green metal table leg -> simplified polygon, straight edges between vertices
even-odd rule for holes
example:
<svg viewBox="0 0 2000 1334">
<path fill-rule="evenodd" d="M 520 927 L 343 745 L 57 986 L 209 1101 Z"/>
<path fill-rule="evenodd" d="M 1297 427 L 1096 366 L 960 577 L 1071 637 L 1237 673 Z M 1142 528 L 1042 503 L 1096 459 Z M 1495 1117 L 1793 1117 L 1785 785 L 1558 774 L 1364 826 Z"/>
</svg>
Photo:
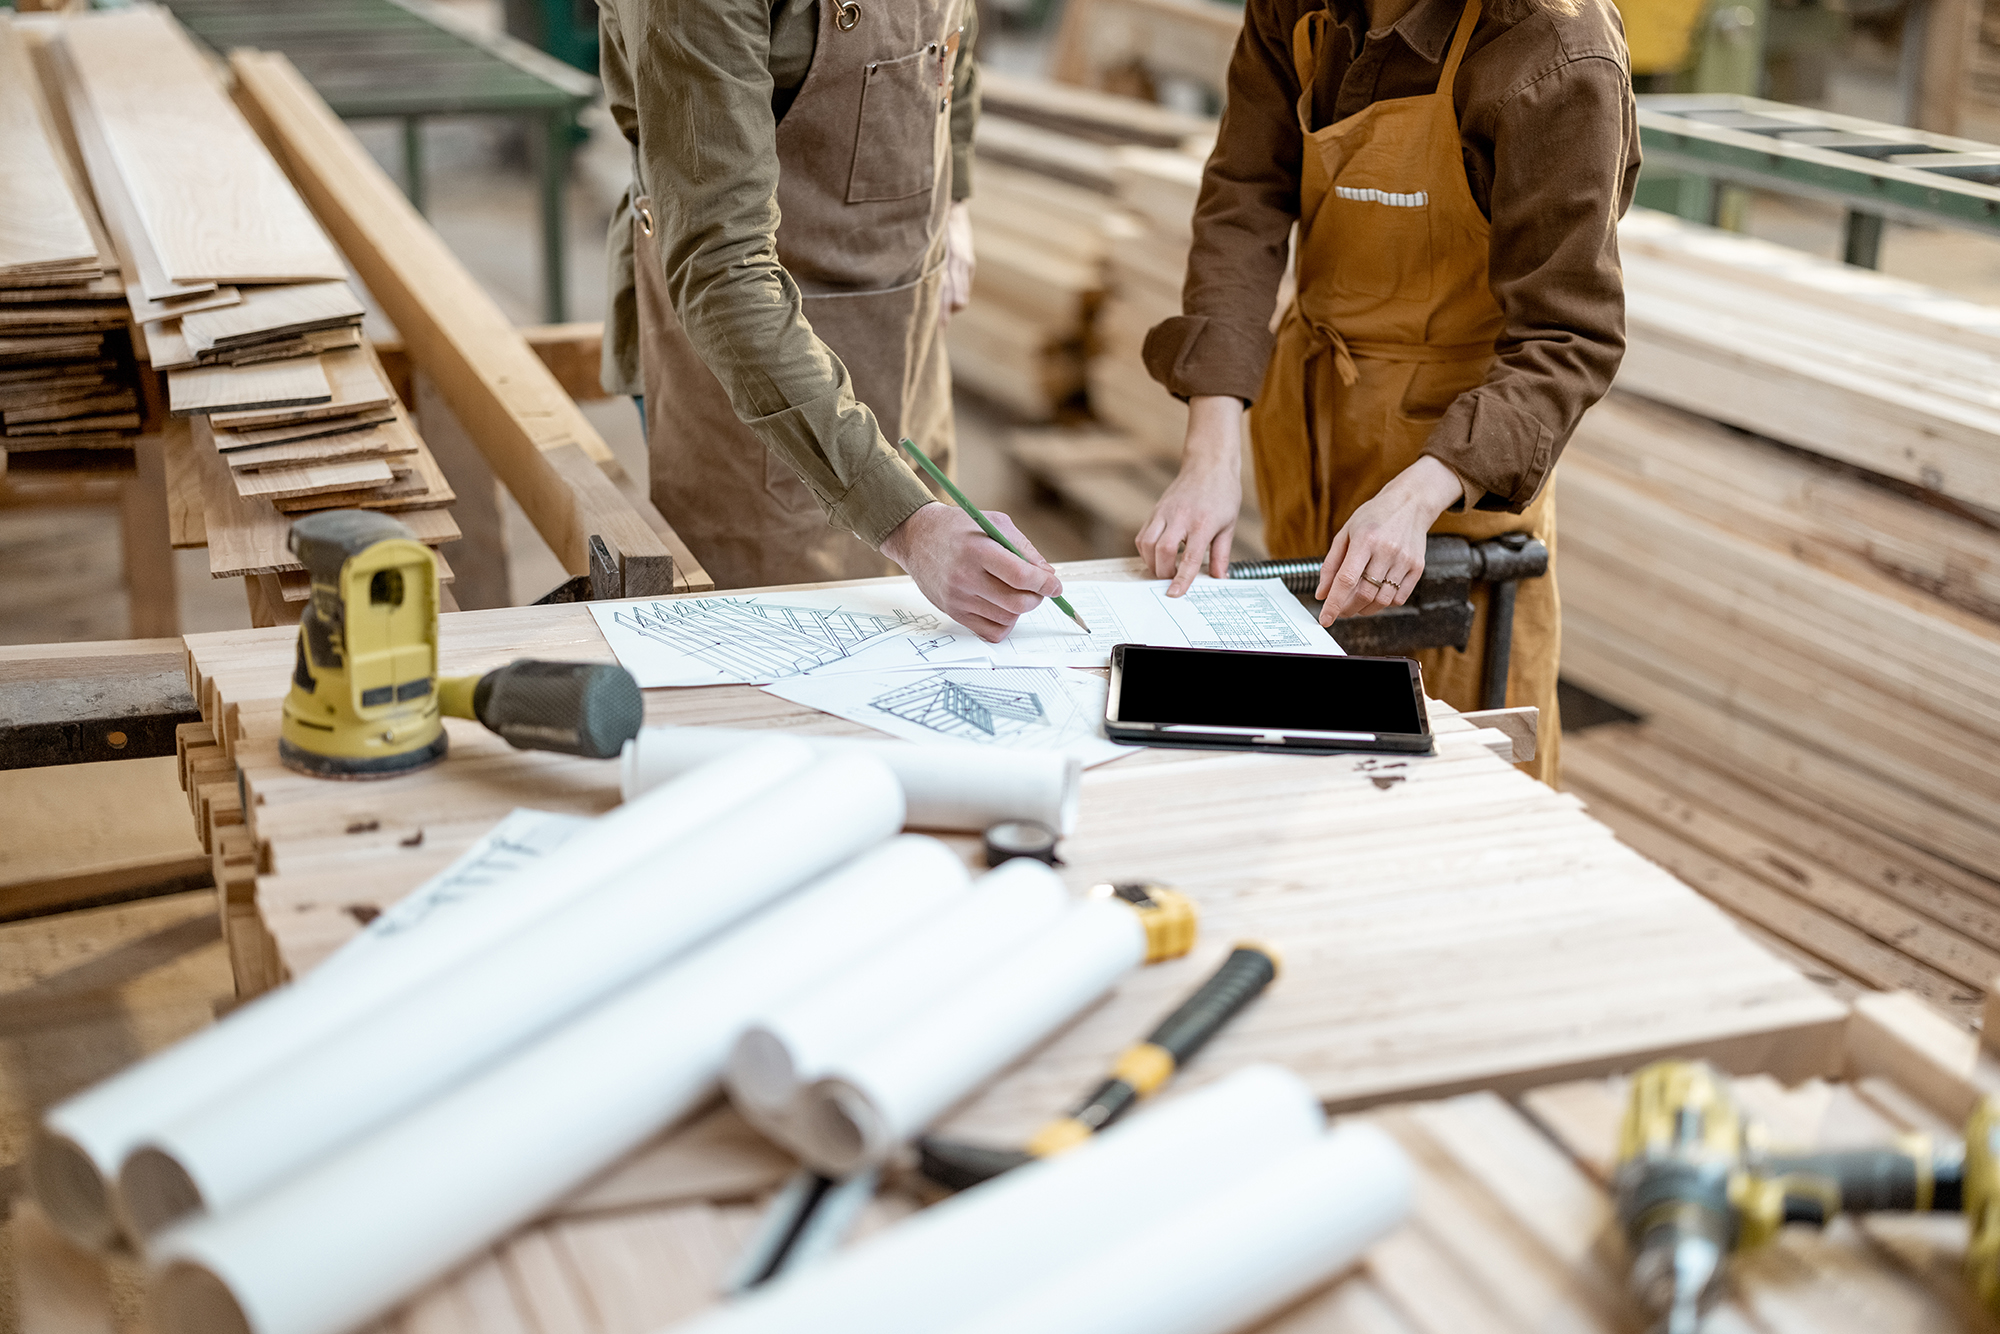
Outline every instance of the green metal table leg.
<svg viewBox="0 0 2000 1334">
<path fill-rule="evenodd" d="M 1880 249 L 1885 227 L 1885 219 L 1880 215 L 1849 209 L 1845 215 L 1843 234 L 1843 257 L 1846 263 L 1869 269 L 1879 269 Z"/>
<path fill-rule="evenodd" d="M 544 319 L 550 323 L 561 323 L 567 320 L 565 269 L 565 203 L 567 171 L 571 151 L 570 116 L 565 112 L 553 111 L 544 115 L 539 150 L 540 157 L 544 304 Z"/>
<path fill-rule="evenodd" d="M 415 116 L 405 116 L 402 121 L 403 137 L 403 158 L 406 194 L 413 207 L 421 214 L 425 211 L 424 192 L 424 170 L 422 144 L 423 118 Z"/>
</svg>

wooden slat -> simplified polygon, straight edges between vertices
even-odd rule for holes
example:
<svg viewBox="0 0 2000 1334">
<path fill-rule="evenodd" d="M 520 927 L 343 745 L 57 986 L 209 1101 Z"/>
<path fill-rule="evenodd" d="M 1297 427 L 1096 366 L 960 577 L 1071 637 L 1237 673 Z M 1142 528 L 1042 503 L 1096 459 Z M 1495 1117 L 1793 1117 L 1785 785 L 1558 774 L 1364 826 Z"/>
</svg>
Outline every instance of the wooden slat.
<svg viewBox="0 0 2000 1334">
<path fill-rule="evenodd" d="M 335 281 L 251 288 L 240 301 L 184 314 L 180 332 L 198 355 L 211 349 L 273 338 L 281 334 L 329 328 L 359 322 L 365 309 L 346 282 Z"/>
<path fill-rule="evenodd" d="M 316 357 L 241 367 L 201 367 L 167 372 L 171 412 L 178 416 L 219 413 L 262 415 L 263 410 L 331 404 L 332 392 L 320 359 Z"/>
<path fill-rule="evenodd" d="M 275 500 L 314 496 L 325 493 L 346 491 L 386 484 L 392 479 L 392 471 L 387 462 L 379 459 L 361 459 L 348 461 L 311 464 L 235 474 L 236 489 L 243 496 Z"/>
<path fill-rule="evenodd" d="M 73 18 L 64 25 L 64 40 L 137 215 L 167 277 L 176 282 L 276 283 L 345 278 L 346 268 L 316 221 L 221 90 L 192 42 L 164 10 L 137 9 Z"/>
<path fill-rule="evenodd" d="M 0 16 L 0 283 L 13 271 L 60 267 L 96 272 L 113 256 L 99 256 L 85 213 L 59 163 L 54 128 L 42 103 L 39 82 L 33 71 L 25 46 L 10 20 Z"/>
<path fill-rule="evenodd" d="M 241 431 L 304 421 L 331 419 L 387 409 L 395 398 L 370 348 L 329 352 L 315 359 L 324 375 L 329 388 L 325 399 L 293 407 L 215 411 L 211 425 L 222 431 Z M 237 369 L 235 373 L 248 375 L 268 368 L 260 366 Z M 273 366 L 289 366 L 292 362 L 279 362 Z"/>
</svg>

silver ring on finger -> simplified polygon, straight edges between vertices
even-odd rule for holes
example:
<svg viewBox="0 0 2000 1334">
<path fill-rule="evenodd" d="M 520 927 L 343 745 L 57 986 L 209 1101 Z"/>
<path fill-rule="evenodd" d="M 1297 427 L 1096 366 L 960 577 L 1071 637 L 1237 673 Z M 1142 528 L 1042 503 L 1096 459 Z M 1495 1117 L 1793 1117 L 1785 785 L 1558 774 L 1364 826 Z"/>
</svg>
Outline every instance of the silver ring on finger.
<svg viewBox="0 0 2000 1334">
<path fill-rule="evenodd" d="M 1363 583 L 1371 584 L 1379 588 L 1384 585 L 1384 580 L 1369 577 L 1365 573 L 1360 577 Z"/>
</svg>

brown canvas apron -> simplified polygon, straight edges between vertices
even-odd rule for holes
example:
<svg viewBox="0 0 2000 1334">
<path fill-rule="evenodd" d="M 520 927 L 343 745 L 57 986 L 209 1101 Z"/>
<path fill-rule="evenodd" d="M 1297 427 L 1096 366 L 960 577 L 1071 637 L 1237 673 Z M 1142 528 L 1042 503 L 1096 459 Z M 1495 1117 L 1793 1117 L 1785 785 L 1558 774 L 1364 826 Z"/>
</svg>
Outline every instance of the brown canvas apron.
<svg viewBox="0 0 2000 1334">
<path fill-rule="evenodd" d="M 1327 127 L 1312 126 L 1313 82 L 1331 18 L 1325 10 L 1306 14 L 1294 28 L 1293 55 L 1302 87 L 1297 111 L 1306 140 L 1302 163 L 1297 297 L 1283 319 L 1250 424 L 1259 499 L 1273 558 L 1323 558 L 1353 512 L 1420 457 L 1433 426 L 1457 396 L 1483 382 L 1504 324 L 1488 275 L 1490 225 L 1471 195 L 1462 159 L 1452 86 L 1482 5 L 1468 0 L 1433 94 L 1382 101 Z M 1560 626 L 1554 572 L 1520 584 L 1515 612 L 1506 704 L 1541 708 L 1538 759 L 1522 768 L 1553 785 L 1558 774 L 1556 684 Z M 1418 655 L 1428 693 L 1462 709 L 1479 708 L 1487 596 L 1474 593 L 1477 613 L 1467 650 L 1429 650 Z M 1546 486 L 1521 515 L 1472 511 L 1441 516 L 1432 531 L 1481 538 L 1527 529 L 1555 548 L 1552 488 Z"/>
<path fill-rule="evenodd" d="M 949 471 L 953 452 L 949 369 L 937 317 L 950 189 L 949 96 L 958 35 L 946 29 L 960 8 L 958 0 L 821 0 L 815 58 L 776 134 L 780 167 L 778 257 L 802 291 L 807 321 L 848 369 L 856 397 L 874 411 L 887 440 L 910 436 Z M 696 352 L 674 315 L 649 226 L 650 198 L 635 199 L 635 269 L 653 501 L 723 588 L 868 577 L 896 572 L 894 566 L 852 535 L 830 526 L 812 490 L 738 419 L 722 386 Z"/>
</svg>

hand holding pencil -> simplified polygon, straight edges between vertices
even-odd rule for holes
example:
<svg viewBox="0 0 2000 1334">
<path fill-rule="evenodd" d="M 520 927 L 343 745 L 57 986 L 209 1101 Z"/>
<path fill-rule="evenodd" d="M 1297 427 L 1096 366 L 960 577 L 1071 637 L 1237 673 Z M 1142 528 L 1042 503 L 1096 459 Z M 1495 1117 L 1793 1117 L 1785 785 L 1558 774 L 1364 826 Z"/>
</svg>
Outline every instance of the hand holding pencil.
<svg viewBox="0 0 2000 1334">
<path fill-rule="evenodd" d="M 993 523 L 923 452 L 912 440 L 905 438 L 900 443 L 917 461 L 926 473 L 941 486 L 957 505 L 977 523 L 986 534 L 1016 556 L 1023 556 L 1022 551 L 999 530 Z M 1056 606 L 1086 634 L 1090 633 L 1089 627 L 1069 603 L 1058 594 L 1051 597 Z"/>
<path fill-rule="evenodd" d="M 982 514 L 959 494 L 960 504 L 938 502 L 922 505 L 880 543 L 880 552 L 902 567 L 935 606 L 985 640 L 996 643 L 1006 638 L 1020 617 L 1064 590 L 1052 567 L 1004 513 Z M 912 464 L 935 476 L 921 450 L 912 447 Z"/>
</svg>

